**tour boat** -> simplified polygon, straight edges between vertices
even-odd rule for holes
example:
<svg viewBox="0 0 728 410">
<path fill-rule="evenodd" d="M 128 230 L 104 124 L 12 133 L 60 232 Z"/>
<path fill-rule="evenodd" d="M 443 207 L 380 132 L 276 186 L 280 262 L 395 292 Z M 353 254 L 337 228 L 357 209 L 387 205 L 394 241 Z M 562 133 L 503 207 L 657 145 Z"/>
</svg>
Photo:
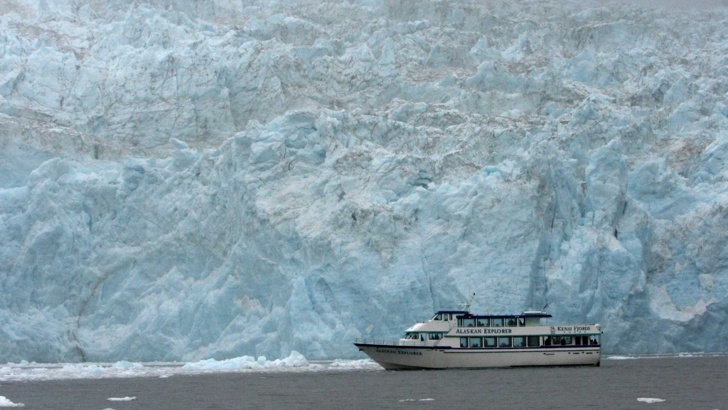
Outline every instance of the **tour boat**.
<svg viewBox="0 0 728 410">
<path fill-rule="evenodd" d="M 531 366 L 599 366 L 601 354 L 600 340 L 602 332 L 599 324 L 567 325 L 553 325 L 546 323 L 552 316 L 543 310 L 528 310 L 516 315 L 476 315 L 469 313 L 467 303 L 462 310 L 441 310 L 425 323 L 418 323 L 406 330 L 404 337 L 398 340 L 357 339 L 354 345 L 387 370 L 471 368 L 512 367 Z"/>
</svg>

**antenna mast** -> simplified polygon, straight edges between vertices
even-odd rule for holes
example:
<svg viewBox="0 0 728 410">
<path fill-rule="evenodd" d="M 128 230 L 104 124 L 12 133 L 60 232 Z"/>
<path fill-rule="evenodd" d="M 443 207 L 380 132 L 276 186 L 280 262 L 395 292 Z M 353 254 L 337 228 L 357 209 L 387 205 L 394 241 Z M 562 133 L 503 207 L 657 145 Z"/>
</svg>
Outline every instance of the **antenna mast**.
<svg viewBox="0 0 728 410">
<path fill-rule="evenodd" d="M 475 296 L 475 293 L 473 293 L 467 302 L 461 305 L 463 309 L 464 310 L 469 312 L 470 307 Z"/>
</svg>

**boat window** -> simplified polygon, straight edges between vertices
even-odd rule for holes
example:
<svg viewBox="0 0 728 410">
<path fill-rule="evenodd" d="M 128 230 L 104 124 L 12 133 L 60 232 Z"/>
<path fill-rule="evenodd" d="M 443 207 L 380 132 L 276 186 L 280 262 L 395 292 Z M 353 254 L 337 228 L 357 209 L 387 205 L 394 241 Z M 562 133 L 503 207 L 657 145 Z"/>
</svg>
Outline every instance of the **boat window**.
<svg viewBox="0 0 728 410">
<path fill-rule="evenodd" d="M 498 337 L 498 347 L 511 347 L 511 337 Z"/>
<path fill-rule="evenodd" d="M 405 339 L 410 339 L 415 340 L 413 339 L 418 339 L 419 336 L 418 335 L 416 332 L 407 332 L 405 336 Z"/>
<path fill-rule="evenodd" d="M 475 347 L 477 348 L 481 347 L 482 343 L 481 338 L 479 337 L 470 337 L 469 340 L 469 347 Z"/>
<path fill-rule="evenodd" d="M 465 318 L 467 319 L 463 319 L 463 327 L 474 327 L 475 325 L 475 320 L 472 318 Z"/>
<path fill-rule="evenodd" d="M 434 320 L 438 321 L 442 320 L 442 316 L 441 314 L 437 314 L 431 319 Z"/>
<path fill-rule="evenodd" d="M 495 347 L 496 345 L 496 338 L 494 337 L 484 337 L 484 347 Z"/>
<path fill-rule="evenodd" d="M 549 336 L 544 336 L 544 346 L 551 346 L 551 337 Z"/>
<path fill-rule="evenodd" d="M 493 318 L 492 321 L 492 326 L 495 327 L 503 327 L 504 319 L 502 318 Z"/>
<path fill-rule="evenodd" d="M 430 333 L 429 336 L 429 340 L 440 340 L 442 337 L 442 333 Z"/>
<path fill-rule="evenodd" d="M 553 339 L 553 345 L 571 345 L 572 343 L 572 336 L 554 336 Z"/>
<path fill-rule="evenodd" d="M 540 344 L 540 337 L 538 336 L 528 336 L 527 341 L 529 347 L 533 347 L 541 345 Z"/>
<path fill-rule="evenodd" d="M 468 338 L 466 337 L 461 337 L 460 340 L 460 347 L 467 347 L 468 343 Z"/>
<path fill-rule="evenodd" d="M 513 347 L 525 347 L 526 343 L 525 337 L 513 337 Z"/>
<path fill-rule="evenodd" d="M 489 319 L 485 318 L 478 318 L 477 321 L 477 326 L 480 327 L 488 327 L 489 325 Z"/>
<path fill-rule="evenodd" d="M 511 327 L 515 327 L 517 323 L 515 318 L 508 318 L 507 321 L 507 326 Z"/>
<path fill-rule="evenodd" d="M 525 318 L 519 317 L 518 320 L 518 326 L 520 327 L 524 327 L 525 325 Z"/>
<path fill-rule="evenodd" d="M 589 344 L 591 345 L 595 345 L 599 344 L 599 335 L 592 335 L 590 336 L 589 337 Z"/>
</svg>

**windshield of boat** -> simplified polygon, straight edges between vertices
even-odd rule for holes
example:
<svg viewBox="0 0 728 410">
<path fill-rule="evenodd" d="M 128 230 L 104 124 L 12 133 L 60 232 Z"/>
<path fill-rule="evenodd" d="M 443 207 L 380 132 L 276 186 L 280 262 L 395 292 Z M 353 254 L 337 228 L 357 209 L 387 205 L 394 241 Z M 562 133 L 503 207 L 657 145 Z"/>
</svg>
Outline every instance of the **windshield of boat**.
<svg viewBox="0 0 728 410">
<path fill-rule="evenodd" d="M 447 321 L 452 320 L 453 314 L 454 313 L 448 312 L 438 312 L 429 320 L 438 321 Z"/>
</svg>

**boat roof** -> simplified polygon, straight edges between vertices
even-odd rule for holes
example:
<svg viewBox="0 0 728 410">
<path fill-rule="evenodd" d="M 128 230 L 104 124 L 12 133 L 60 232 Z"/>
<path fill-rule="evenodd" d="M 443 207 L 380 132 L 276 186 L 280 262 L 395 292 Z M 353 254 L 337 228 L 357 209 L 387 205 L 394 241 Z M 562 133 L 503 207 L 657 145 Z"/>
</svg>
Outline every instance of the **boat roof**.
<svg viewBox="0 0 728 410">
<path fill-rule="evenodd" d="M 526 317 L 530 317 L 549 318 L 553 316 L 543 311 L 525 311 L 519 316 Z"/>
<path fill-rule="evenodd" d="M 462 317 L 475 318 L 516 318 L 520 317 L 543 318 L 550 318 L 553 316 L 543 311 L 531 310 L 524 311 L 520 314 L 486 314 L 488 315 L 473 314 L 468 311 L 460 310 L 439 310 L 434 314 L 453 314 L 458 315 Z"/>
<path fill-rule="evenodd" d="M 473 314 L 469 312 L 465 312 L 461 317 L 474 318 L 517 318 L 521 317 L 540 318 L 551 318 L 553 315 L 540 311 L 525 311 L 520 314 L 491 314 L 485 315 Z"/>
<path fill-rule="evenodd" d="M 437 314 L 466 314 L 470 313 L 468 311 L 456 310 L 440 310 L 435 313 Z"/>
</svg>

